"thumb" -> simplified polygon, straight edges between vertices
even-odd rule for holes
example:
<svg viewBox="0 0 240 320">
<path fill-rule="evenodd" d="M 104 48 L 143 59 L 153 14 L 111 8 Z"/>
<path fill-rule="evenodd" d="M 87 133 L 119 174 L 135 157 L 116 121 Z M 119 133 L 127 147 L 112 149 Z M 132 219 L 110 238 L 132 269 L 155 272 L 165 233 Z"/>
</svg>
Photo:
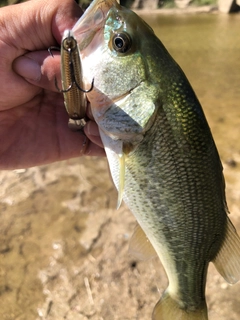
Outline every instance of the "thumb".
<svg viewBox="0 0 240 320">
<path fill-rule="evenodd" d="M 7 44 L 10 47 L 17 48 L 19 55 L 27 51 L 46 49 L 51 46 L 61 42 L 61 38 L 64 30 L 72 28 L 83 12 L 74 0 L 50 0 L 52 1 L 44 0 L 34 0 L 26 2 L 17 5 L 1 8 L 0 15 L 0 21 L 2 22 L 1 37 L 2 42 Z"/>
<path fill-rule="evenodd" d="M 18 15 L 23 9 L 28 18 L 22 22 L 21 19 L 17 19 L 14 25 L 18 31 L 15 32 L 21 32 L 23 36 L 16 35 L 12 38 L 22 39 L 19 45 L 25 48 L 13 62 L 13 70 L 19 75 L 32 84 L 53 91 L 57 91 L 55 84 L 55 78 L 60 79 L 60 60 L 58 51 L 54 52 L 54 58 L 50 56 L 47 50 L 48 48 L 61 42 L 62 34 L 66 29 L 70 29 L 75 24 L 82 12 L 79 6 L 72 0 L 64 0 L 59 6 L 59 0 L 43 1 L 33 0 L 26 3 L 18 5 Z M 35 18 L 40 15 L 42 19 L 37 19 Z M 28 34 L 25 38 L 23 35 L 27 32 Z M 27 47 L 28 52 L 23 54 Z M 32 34 L 32 30 L 35 30 L 34 34 Z"/>
</svg>

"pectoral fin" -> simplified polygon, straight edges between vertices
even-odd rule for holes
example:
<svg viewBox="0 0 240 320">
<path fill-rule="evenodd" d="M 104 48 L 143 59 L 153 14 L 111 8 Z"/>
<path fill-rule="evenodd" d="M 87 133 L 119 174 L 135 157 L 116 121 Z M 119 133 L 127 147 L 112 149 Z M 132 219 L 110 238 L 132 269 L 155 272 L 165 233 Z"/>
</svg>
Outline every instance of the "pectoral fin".
<svg viewBox="0 0 240 320">
<path fill-rule="evenodd" d="M 218 253 L 215 258 L 212 262 L 213 262 L 217 270 L 228 283 L 233 284 L 240 280 L 240 239 L 233 225 L 228 218 L 227 223 L 225 239 Z"/>
<path fill-rule="evenodd" d="M 102 141 L 104 145 L 109 164 L 112 177 L 113 177 L 114 183 L 118 191 L 117 209 L 119 208 L 122 202 L 125 182 L 125 161 L 126 155 L 123 149 L 123 142 L 120 140 L 115 140 L 108 136 L 105 132 L 100 129 L 100 133 Z"/>
<path fill-rule="evenodd" d="M 157 254 L 151 243 L 144 232 L 141 227 L 137 224 L 129 244 L 129 253 L 135 257 L 140 260 L 145 260 L 154 258 L 158 255 Z"/>
<path fill-rule="evenodd" d="M 123 153 L 121 154 L 119 154 L 119 181 L 118 192 L 117 209 L 119 208 L 122 202 L 123 194 L 124 190 L 125 178 L 125 154 Z"/>
</svg>

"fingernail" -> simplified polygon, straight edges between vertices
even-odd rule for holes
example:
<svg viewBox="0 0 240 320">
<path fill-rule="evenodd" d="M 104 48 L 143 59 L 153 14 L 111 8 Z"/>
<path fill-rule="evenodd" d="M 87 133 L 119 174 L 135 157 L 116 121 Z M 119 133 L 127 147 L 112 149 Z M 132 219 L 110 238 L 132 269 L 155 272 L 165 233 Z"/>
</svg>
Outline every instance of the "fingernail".
<svg viewBox="0 0 240 320">
<path fill-rule="evenodd" d="M 17 58 L 14 63 L 14 69 L 16 73 L 17 73 L 24 78 L 34 81 L 39 81 L 41 78 L 41 68 L 39 64 L 35 61 L 31 59 L 24 56 L 20 56 L 22 57 Z"/>
</svg>

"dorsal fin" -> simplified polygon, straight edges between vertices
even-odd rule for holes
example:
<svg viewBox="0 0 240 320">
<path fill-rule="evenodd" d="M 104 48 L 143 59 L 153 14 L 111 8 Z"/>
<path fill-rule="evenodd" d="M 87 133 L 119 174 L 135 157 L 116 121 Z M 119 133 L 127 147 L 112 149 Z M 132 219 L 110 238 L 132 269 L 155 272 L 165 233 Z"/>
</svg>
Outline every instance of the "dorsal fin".
<svg viewBox="0 0 240 320">
<path fill-rule="evenodd" d="M 133 255 L 135 257 L 140 260 L 145 260 L 154 258 L 158 255 L 157 254 L 151 243 L 144 232 L 141 227 L 137 224 L 134 231 L 129 243 L 129 253 Z"/>
</svg>

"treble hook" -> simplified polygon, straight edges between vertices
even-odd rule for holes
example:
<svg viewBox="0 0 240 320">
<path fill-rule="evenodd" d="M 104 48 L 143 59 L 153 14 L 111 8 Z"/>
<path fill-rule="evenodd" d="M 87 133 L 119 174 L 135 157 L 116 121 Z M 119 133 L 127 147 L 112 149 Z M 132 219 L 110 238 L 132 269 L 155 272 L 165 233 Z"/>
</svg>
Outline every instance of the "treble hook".
<svg viewBox="0 0 240 320">
<path fill-rule="evenodd" d="M 81 73 L 81 69 L 77 57 L 73 56 L 72 53 L 73 51 L 77 50 L 77 43 L 75 39 L 71 36 L 67 36 L 69 37 L 64 38 L 62 42 L 62 48 L 61 48 L 54 46 L 49 47 L 48 50 L 49 53 L 53 58 L 54 56 L 52 52 L 53 50 L 58 51 L 64 50 L 66 51 L 68 56 L 67 55 L 66 60 L 68 60 L 68 65 L 70 72 L 70 77 L 71 81 L 70 84 L 67 89 L 60 89 L 57 82 L 57 78 L 55 76 L 54 82 L 55 80 L 55 86 L 58 91 L 62 93 L 66 93 L 70 91 L 72 88 L 74 84 L 75 84 L 78 89 L 79 90 L 85 93 L 88 93 L 92 91 L 94 86 L 94 78 L 91 83 L 91 87 L 88 89 L 83 89 L 78 83 L 75 76 L 75 67 L 77 68 L 76 72 Z M 64 56 L 61 60 L 65 60 Z M 67 46 L 64 45 L 67 44 Z M 63 55 L 62 53 L 61 56 Z"/>
<path fill-rule="evenodd" d="M 48 48 L 48 51 L 50 55 L 54 58 L 54 56 L 52 52 L 53 50 L 57 51 L 61 51 L 60 47 L 52 46 Z"/>
</svg>

